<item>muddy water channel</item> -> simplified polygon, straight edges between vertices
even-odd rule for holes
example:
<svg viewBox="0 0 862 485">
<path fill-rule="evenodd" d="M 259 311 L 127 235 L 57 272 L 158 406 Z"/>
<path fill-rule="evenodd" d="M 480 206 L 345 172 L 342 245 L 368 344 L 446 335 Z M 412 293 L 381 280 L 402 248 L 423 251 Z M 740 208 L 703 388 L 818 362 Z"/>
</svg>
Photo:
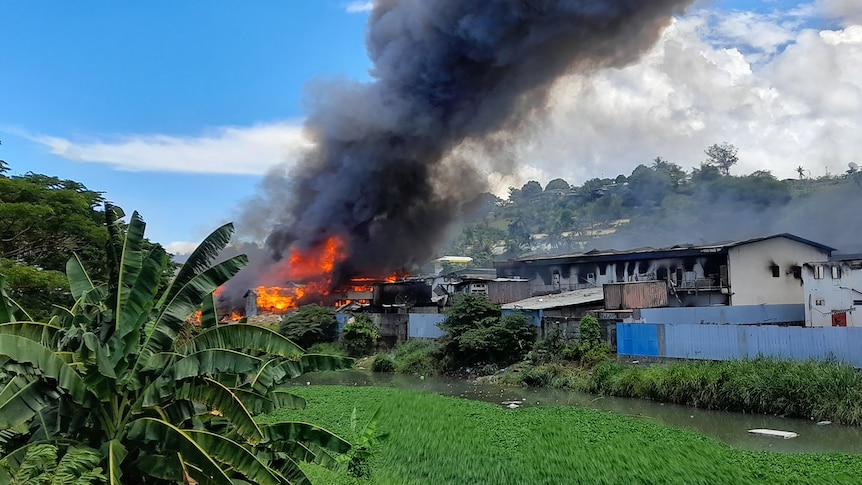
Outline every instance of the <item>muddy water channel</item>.
<svg viewBox="0 0 862 485">
<path fill-rule="evenodd" d="M 400 375 L 380 374 L 358 371 L 311 373 L 303 377 L 307 383 L 322 385 L 374 385 L 433 392 L 443 395 L 490 402 L 501 405 L 505 401 L 520 401 L 521 407 L 551 405 L 575 406 L 609 411 L 680 428 L 690 429 L 715 438 L 735 448 L 751 450 L 764 450 L 787 453 L 836 452 L 862 454 L 862 428 L 837 425 L 818 425 L 811 421 L 770 416 L 703 410 L 685 406 L 658 403 L 640 399 L 605 397 L 564 390 L 544 388 L 523 388 L 445 378 L 423 378 Z M 799 437 L 791 439 L 770 438 L 748 434 L 747 429 L 764 428 L 797 432 Z"/>
</svg>

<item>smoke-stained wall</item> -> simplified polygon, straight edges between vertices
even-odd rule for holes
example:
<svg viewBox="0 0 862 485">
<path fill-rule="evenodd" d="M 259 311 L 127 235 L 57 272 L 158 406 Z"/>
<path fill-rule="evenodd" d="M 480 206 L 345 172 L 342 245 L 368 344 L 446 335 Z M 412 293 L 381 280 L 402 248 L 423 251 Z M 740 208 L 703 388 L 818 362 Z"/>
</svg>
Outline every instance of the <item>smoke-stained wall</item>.
<svg viewBox="0 0 862 485">
<path fill-rule="evenodd" d="M 291 247 L 306 248 L 334 235 L 345 240 L 348 256 L 338 267 L 333 283 L 355 274 L 381 274 L 415 267 L 431 258 L 448 225 L 461 216 L 466 204 L 484 189 L 484 178 L 459 151 L 464 146 L 478 147 L 502 164 L 511 163 L 510 143 L 523 127 L 542 115 L 548 105 L 548 91 L 560 76 L 629 64 L 655 43 L 666 26 L 691 0 L 485 0 L 377 0 L 369 18 L 367 37 L 368 54 L 373 64 L 370 82 L 330 81 L 311 85 L 305 132 L 314 145 L 290 173 L 272 172 L 263 183 L 260 196 L 246 208 L 245 224 L 276 224 L 266 242 L 274 260 L 282 258 Z"/>
</svg>

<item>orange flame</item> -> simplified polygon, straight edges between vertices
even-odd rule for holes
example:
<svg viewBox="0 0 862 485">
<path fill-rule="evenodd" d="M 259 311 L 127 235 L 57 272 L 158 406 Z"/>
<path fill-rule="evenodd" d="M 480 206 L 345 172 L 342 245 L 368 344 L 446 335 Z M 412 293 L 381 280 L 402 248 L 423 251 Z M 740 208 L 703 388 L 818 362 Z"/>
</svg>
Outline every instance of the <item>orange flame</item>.
<svg viewBox="0 0 862 485">
<path fill-rule="evenodd" d="M 288 310 L 296 307 L 298 300 L 302 298 L 305 294 L 305 289 L 301 287 L 287 288 L 258 286 L 256 302 L 259 311 L 273 313 L 284 313 Z"/>
<path fill-rule="evenodd" d="M 346 259 L 345 244 L 343 240 L 336 236 L 331 236 L 321 244 L 302 251 L 294 247 L 290 249 L 290 254 L 287 260 L 286 280 L 299 280 L 303 281 L 310 280 L 328 288 L 332 280 L 332 273 L 336 265 Z"/>
<path fill-rule="evenodd" d="M 346 259 L 345 244 L 344 240 L 337 236 L 330 236 L 322 242 L 304 250 L 294 247 L 290 249 L 288 257 L 279 265 L 272 269 L 269 275 L 265 279 L 272 281 L 286 281 L 302 282 L 304 285 L 291 288 L 258 286 L 257 291 L 257 305 L 260 312 L 283 313 L 295 307 L 302 298 L 313 295 L 328 295 L 332 286 L 333 272 L 337 264 Z"/>
</svg>

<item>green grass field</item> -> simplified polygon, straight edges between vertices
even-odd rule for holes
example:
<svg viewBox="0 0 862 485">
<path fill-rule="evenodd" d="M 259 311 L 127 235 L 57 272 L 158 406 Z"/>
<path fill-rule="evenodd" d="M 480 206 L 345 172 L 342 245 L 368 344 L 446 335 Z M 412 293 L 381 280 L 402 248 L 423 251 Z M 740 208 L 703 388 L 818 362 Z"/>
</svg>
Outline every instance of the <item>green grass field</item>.
<svg viewBox="0 0 862 485">
<path fill-rule="evenodd" d="M 491 404 L 398 389 L 366 387 L 309 386 L 297 388 L 297 393 L 308 399 L 309 407 L 303 410 L 280 410 L 279 417 L 319 424 L 346 437 L 351 437 L 350 416 L 355 406 L 362 426 L 379 405 L 383 408 L 379 431 L 391 433 L 372 462 L 373 475 L 370 480 L 349 478 L 345 471 L 337 472 L 310 465 L 302 466 L 316 484 L 526 484 L 862 484 L 862 456 L 831 454 L 780 454 L 735 450 L 710 438 L 691 432 L 604 412 L 568 407 L 540 407 L 510 410 Z"/>
</svg>

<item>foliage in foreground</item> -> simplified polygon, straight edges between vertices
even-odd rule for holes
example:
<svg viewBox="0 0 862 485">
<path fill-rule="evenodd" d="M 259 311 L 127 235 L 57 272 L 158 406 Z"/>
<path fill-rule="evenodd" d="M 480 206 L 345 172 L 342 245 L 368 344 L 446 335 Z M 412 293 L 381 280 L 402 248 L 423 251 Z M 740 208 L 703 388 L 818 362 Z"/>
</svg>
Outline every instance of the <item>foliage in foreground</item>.
<svg viewBox="0 0 862 485">
<path fill-rule="evenodd" d="M 417 485 L 431 483 L 467 483 L 480 485 L 533 484 L 757 484 L 857 484 L 862 473 L 862 456 L 835 454 L 782 454 L 736 450 L 699 434 L 611 413 L 571 407 L 540 407 L 509 410 L 492 404 L 389 388 L 310 386 L 295 391 L 308 400 L 310 406 L 303 410 L 280 410 L 263 419 L 292 419 L 318 422 L 348 437 L 353 436 L 350 417 L 354 407 L 361 418 L 367 418 L 382 403 L 379 431 L 390 433 L 372 461 L 374 472 L 371 481 L 357 481 L 313 465 L 303 465 L 303 469 L 316 482 L 336 485 L 366 483 Z"/>
<path fill-rule="evenodd" d="M 107 284 L 95 284 L 76 256 L 67 263 L 67 274 L 75 305 L 47 323 L 29 322 L 5 294 L 0 295 L 0 438 L 0 483 L 8 482 L 21 471 L 35 446 L 48 443 L 64 450 L 67 457 L 75 449 L 96 453 L 109 484 L 185 483 L 190 478 L 202 484 L 258 483 L 263 484 L 308 483 L 297 462 L 310 460 L 331 467 L 352 448 L 349 442 L 321 428 L 303 422 L 281 421 L 258 424 L 252 416 L 279 408 L 303 407 L 306 401 L 288 392 L 283 383 L 310 370 L 329 370 L 349 365 L 346 359 L 304 353 L 301 348 L 275 331 L 246 324 L 218 325 L 212 293 L 247 264 L 244 254 L 213 265 L 213 260 L 227 244 L 234 228 L 229 223 L 215 231 L 195 250 L 167 288 L 159 296 L 160 278 L 169 263 L 166 253 L 159 246 L 144 251 L 144 222 L 135 212 L 127 228 L 121 225 L 119 209 L 107 206 L 108 247 Z M 200 308 L 202 331 L 188 331 L 188 318 Z"/>
<path fill-rule="evenodd" d="M 28 448 L 24 457 L 19 466 L 13 469 L 6 460 L 0 461 L 0 469 L 11 485 L 82 485 L 103 484 L 108 480 L 99 464 L 102 458 L 98 453 L 92 450 L 80 448 L 70 448 L 63 456 L 58 458 L 58 447 L 50 444 L 37 444 Z"/>
</svg>

